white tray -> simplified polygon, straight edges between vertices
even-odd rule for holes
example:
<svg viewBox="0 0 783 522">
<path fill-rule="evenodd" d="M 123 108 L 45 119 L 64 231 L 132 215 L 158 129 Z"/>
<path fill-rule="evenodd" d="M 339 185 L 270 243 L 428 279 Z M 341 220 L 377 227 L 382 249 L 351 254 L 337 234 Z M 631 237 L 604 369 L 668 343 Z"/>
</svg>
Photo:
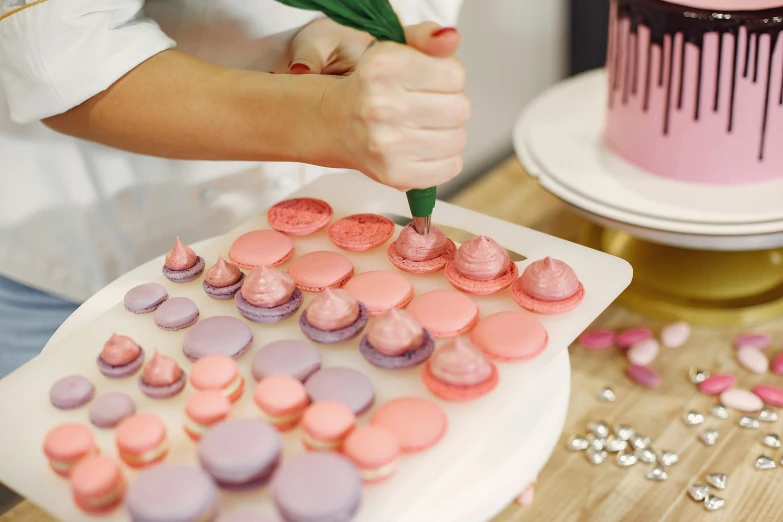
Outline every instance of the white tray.
<svg viewBox="0 0 783 522">
<path fill-rule="evenodd" d="M 470 476 L 471 462 L 481 462 L 477 457 L 493 448 L 495 441 L 514 419 L 524 418 L 550 427 L 544 440 L 529 431 L 518 442 L 521 448 L 530 439 L 532 452 L 546 458 L 556 437 L 550 430 L 561 427 L 565 403 L 553 413 L 546 409 L 559 400 L 542 401 L 542 392 L 561 398 L 568 388 L 568 379 L 540 381 L 555 359 L 630 283 L 632 271 L 628 263 L 603 253 L 441 202 L 437 207 L 434 221 L 475 233 L 486 233 L 507 247 L 533 260 L 549 255 L 565 260 L 575 269 L 587 291 L 583 305 L 568 314 L 540 318 L 550 334 L 549 346 L 538 358 L 525 363 L 499 364 L 500 382 L 496 390 L 484 398 L 464 405 L 438 401 L 449 418 L 450 429 L 440 444 L 425 453 L 404 457 L 400 472 L 388 482 L 366 488 L 357 521 L 430 521 L 428 513 L 443 481 Z M 117 389 L 133 395 L 139 410 L 159 414 L 169 428 L 171 451 L 168 460 L 196 464 L 194 445 L 182 432 L 183 405 L 191 390 L 169 401 L 152 401 L 141 394 L 134 379 L 113 382 L 99 375 L 94 360 L 104 341 L 115 331 L 127 334 L 149 349 L 157 346 L 189 370 L 191 364 L 182 356 L 181 345 L 185 332 L 164 332 L 155 327 L 151 316 L 134 316 L 119 304 L 0 382 L 0 416 L 11 429 L 0 429 L 0 481 L 62 519 L 70 521 L 91 520 L 73 507 L 66 483 L 49 470 L 40 448 L 44 435 L 53 425 L 72 420 L 87 422 L 87 408 L 67 413 L 55 409 L 48 403 L 48 389 L 53 382 L 66 374 L 81 373 L 94 381 L 98 393 Z M 391 212 L 405 215 L 408 205 L 403 195 L 354 174 L 343 174 L 326 177 L 302 189 L 296 195 L 320 197 L 333 204 L 336 218 L 358 212 Z M 348 365 L 365 372 L 376 385 L 377 405 L 401 395 L 419 395 L 435 400 L 421 383 L 418 370 L 391 372 L 374 368 L 357 353 L 355 342 L 341 346 L 321 348 L 325 366 Z M 174 285 L 158 274 L 154 279 L 165 285 L 171 296 L 188 296 L 198 303 L 203 318 L 216 315 L 237 315 L 233 302 L 217 302 L 206 297 L 199 283 Z M 271 340 L 301 336 L 295 320 L 274 326 L 251 324 L 255 337 L 251 352 L 238 362 L 252 390 L 249 362 L 256 350 Z M 210 265 L 219 253 L 225 255 L 234 239 L 245 231 L 268 227 L 263 216 L 259 216 L 199 251 Z M 220 493 L 225 508 L 252 505 L 272 510 L 268 488 L 246 493 Z M 386 260 L 384 247 L 369 252 L 349 255 L 359 273 L 374 269 L 397 270 Z M 507 291 L 495 296 L 475 299 L 483 316 L 504 309 L 519 309 Z M 335 249 L 323 231 L 307 238 L 294 238 L 297 256 L 312 250 Z M 441 273 L 427 276 L 409 276 L 417 293 L 450 286 Z M 284 459 L 302 451 L 298 431 L 285 435 Z M 234 416 L 256 416 L 249 389 L 234 410 Z M 116 455 L 112 432 L 95 430 L 99 445 L 106 454 Z M 503 498 L 487 503 L 480 517 L 488 517 L 502 507 Z M 499 484 L 506 502 L 524 484 Z M 102 520 L 127 520 L 123 510 L 117 510 Z M 452 515 L 439 521 L 461 520 L 461 510 L 450 510 Z M 460 506 L 461 491 L 451 491 L 452 500 Z M 567 375 L 560 357 L 559 379 Z M 135 472 L 125 469 L 132 481 Z M 529 260 L 518 264 L 523 270 Z M 529 480 L 521 473 L 518 480 Z"/>
</svg>

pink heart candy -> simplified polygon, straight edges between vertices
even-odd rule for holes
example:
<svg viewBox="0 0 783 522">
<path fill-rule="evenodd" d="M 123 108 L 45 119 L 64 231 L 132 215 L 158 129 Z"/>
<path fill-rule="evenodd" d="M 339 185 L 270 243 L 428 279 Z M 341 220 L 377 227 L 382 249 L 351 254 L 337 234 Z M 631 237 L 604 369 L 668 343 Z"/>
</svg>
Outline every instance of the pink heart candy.
<svg viewBox="0 0 783 522">
<path fill-rule="evenodd" d="M 736 380 L 735 376 L 731 374 L 718 374 L 711 376 L 699 384 L 700 391 L 708 395 L 714 395 L 719 394 L 727 390 L 733 386 Z"/>
<path fill-rule="evenodd" d="M 727 407 L 744 412 L 752 412 L 760 410 L 763 406 L 762 399 L 757 395 L 747 390 L 739 389 L 732 389 L 726 390 L 720 394 L 720 402 Z"/>
<path fill-rule="evenodd" d="M 659 342 L 652 338 L 635 344 L 629 348 L 626 355 L 630 363 L 641 366 L 647 366 L 653 362 L 659 353 Z"/>
<path fill-rule="evenodd" d="M 783 388 L 767 385 L 758 385 L 752 388 L 752 391 L 766 404 L 779 407 L 783 407 Z"/>
<path fill-rule="evenodd" d="M 736 351 L 736 356 L 739 363 L 746 369 L 751 372 L 759 374 L 766 373 L 769 369 L 769 361 L 762 351 L 756 348 L 743 346 L 738 348 Z"/>
<path fill-rule="evenodd" d="M 737 336 L 734 340 L 734 348 L 745 347 L 752 347 L 758 349 L 766 349 L 771 343 L 771 338 L 768 334 L 758 333 L 747 333 Z"/>
<path fill-rule="evenodd" d="M 652 331 L 648 328 L 633 328 L 624 331 L 618 335 L 616 342 L 618 346 L 626 348 L 638 343 L 652 338 Z"/>
<path fill-rule="evenodd" d="M 579 344 L 587 349 L 596 350 L 608 348 L 614 345 L 616 337 L 613 331 L 606 330 L 599 331 L 592 331 L 583 333 L 579 339 Z"/>
<path fill-rule="evenodd" d="M 781 353 L 777 356 L 776 356 L 772 363 L 772 369 L 775 374 L 779 375 L 783 375 L 783 353 Z"/>
<path fill-rule="evenodd" d="M 659 386 L 661 381 L 660 375 L 650 368 L 645 366 L 630 364 L 626 371 L 628 376 L 636 383 L 644 387 L 653 388 Z"/>
</svg>

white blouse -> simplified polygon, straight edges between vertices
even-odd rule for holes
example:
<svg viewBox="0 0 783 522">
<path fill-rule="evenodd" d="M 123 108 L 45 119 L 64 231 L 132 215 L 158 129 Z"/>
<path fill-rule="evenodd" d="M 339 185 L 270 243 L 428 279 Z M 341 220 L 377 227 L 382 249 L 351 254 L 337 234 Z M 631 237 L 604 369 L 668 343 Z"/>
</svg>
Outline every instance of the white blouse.
<svg viewBox="0 0 783 522">
<path fill-rule="evenodd" d="M 167 160 L 128 153 L 56 133 L 38 121 L 69 110 L 102 91 L 147 58 L 172 47 L 199 58 L 230 67 L 268 71 L 287 46 L 294 32 L 320 14 L 291 8 L 269 0 L 0 0 L 0 257 L 0 274 L 73 301 L 82 301 L 120 275 L 169 249 L 177 234 L 187 243 L 220 234 L 327 170 L 319 167 L 278 163 L 184 161 Z M 462 0 L 392 0 L 405 25 L 430 20 L 446 25 L 455 26 Z"/>
</svg>

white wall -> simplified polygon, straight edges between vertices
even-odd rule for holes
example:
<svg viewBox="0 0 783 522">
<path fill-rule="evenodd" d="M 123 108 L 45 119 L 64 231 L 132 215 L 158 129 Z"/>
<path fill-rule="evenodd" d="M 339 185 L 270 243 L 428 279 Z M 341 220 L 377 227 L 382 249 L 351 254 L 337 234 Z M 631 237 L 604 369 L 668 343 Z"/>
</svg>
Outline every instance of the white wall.
<svg viewBox="0 0 783 522">
<path fill-rule="evenodd" d="M 465 163 L 463 174 L 442 189 L 441 194 L 446 193 L 490 168 L 511 153 L 511 133 L 514 122 L 525 105 L 544 89 L 564 77 L 567 71 L 568 37 L 568 8 L 566 0 L 464 0 L 458 26 L 464 41 L 458 55 L 467 68 L 467 92 L 472 102 L 472 116 L 468 127 L 469 143 L 464 155 Z"/>
</svg>

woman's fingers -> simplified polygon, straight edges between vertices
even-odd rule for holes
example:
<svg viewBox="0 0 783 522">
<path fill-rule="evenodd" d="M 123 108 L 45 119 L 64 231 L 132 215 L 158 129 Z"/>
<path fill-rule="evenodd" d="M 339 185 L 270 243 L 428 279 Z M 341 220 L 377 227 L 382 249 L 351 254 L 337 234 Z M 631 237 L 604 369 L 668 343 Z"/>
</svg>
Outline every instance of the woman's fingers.
<svg viewBox="0 0 783 522">
<path fill-rule="evenodd" d="M 451 27 L 442 27 L 435 23 L 431 22 L 427 22 L 405 28 L 406 44 L 429 56 L 445 58 L 453 56 L 460 44 L 461 38 L 457 30 Z"/>
</svg>

